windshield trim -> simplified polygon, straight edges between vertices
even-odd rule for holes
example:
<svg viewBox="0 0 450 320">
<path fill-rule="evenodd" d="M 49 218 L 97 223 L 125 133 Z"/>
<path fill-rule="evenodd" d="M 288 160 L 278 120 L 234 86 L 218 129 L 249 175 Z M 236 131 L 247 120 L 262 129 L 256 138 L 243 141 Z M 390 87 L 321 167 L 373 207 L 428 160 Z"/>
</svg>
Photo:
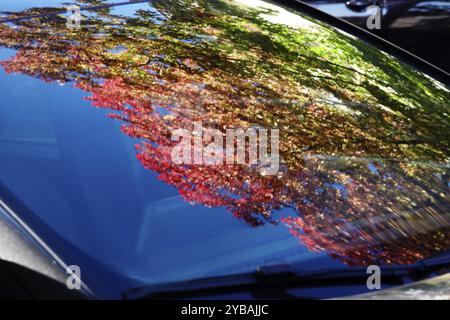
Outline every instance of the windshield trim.
<svg viewBox="0 0 450 320">
<path fill-rule="evenodd" d="M 38 235 L 34 232 L 32 228 L 27 225 L 23 219 L 18 215 L 0 198 L 0 213 L 4 216 L 9 220 L 13 222 L 14 226 L 21 233 L 19 234 L 24 234 L 31 238 L 34 243 L 33 244 L 37 247 L 51 259 L 56 262 L 59 267 L 61 268 L 65 274 L 69 266 L 62 260 L 56 252 L 51 249 L 49 245 Z M 94 297 L 95 295 L 88 285 L 81 280 L 76 274 L 73 274 L 73 278 L 81 284 L 81 291 L 86 295 L 90 297 Z"/>
<path fill-rule="evenodd" d="M 350 34 L 357 37 L 360 40 L 365 41 L 376 48 L 395 57 L 422 72 L 432 77 L 450 87 L 450 74 L 438 67 L 410 52 L 379 36 L 366 30 L 343 19 L 333 16 L 314 7 L 300 0 L 289 1 L 291 0 L 262 0 L 265 1 L 275 3 L 280 6 L 287 8 L 296 12 L 301 12 L 312 18 L 330 25 Z"/>
</svg>

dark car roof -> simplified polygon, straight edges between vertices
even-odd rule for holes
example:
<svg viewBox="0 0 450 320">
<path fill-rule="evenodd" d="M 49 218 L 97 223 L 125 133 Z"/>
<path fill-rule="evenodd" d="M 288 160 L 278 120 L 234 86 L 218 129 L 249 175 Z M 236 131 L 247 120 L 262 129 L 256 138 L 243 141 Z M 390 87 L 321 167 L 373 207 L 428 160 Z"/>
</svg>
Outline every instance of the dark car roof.
<svg viewBox="0 0 450 320">
<path fill-rule="evenodd" d="M 28 7 L 7 7 L 0 28 L 0 199 L 28 225 L 69 265 L 80 265 L 84 281 L 101 297 L 118 297 L 124 289 L 143 283 L 156 283 L 239 272 L 278 261 L 301 261 L 303 269 L 349 268 L 353 266 L 411 264 L 449 248 L 449 89 L 442 83 L 349 34 L 310 17 L 275 5 L 254 0 L 226 1 L 194 2 L 189 6 L 173 1 L 142 2 L 84 10 L 80 29 L 67 28 L 65 14 L 48 13 L 65 9 L 59 4 L 38 8 L 33 0 Z M 240 165 L 175 165 L 170 157 L 172 131 L 180 128 L 191 129 L 194 120 L 210 128 L 263 127 L 280 131 L 280 153 L 285 171 L 275 176 L 263 176 L 258 168 Z"/>
</svg>

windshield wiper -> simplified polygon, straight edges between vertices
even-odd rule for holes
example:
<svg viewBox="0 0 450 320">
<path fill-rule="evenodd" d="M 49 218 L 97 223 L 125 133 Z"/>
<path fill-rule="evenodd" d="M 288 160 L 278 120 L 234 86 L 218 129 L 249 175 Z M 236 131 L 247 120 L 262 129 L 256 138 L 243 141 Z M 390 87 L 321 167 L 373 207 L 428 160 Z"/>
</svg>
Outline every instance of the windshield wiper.
<svg viewBox="0 0 450 320">
<path fill-rule="evenodd" d="M 131 289 L 123 293 L 123 299 L 175 299 L 192 298 L 198 296 L 209 296 L 220 294 L 243 292 L 249 292 L 256 298 L 265 298 L 286 299 L 299 298 L 288 294 L 289 289 L 301 288 L 360 285 L 365 287 L 368 276 L 367 267 L 357 267 L 353 268 L 345 267 L 333 270 L 319 270 L 311 272 L 303 272 L 297 265 L 291 264 L 281 265 L 265 266 L 257 268 L 254 272 L 232 275 L 202 278 L 193 280 L 160 284 Z M 400 285 L 424 279 L 437 272 L 449 272 L 450 262 L 450 252 L 424 260 L 412 265 L 398 266 L 380 266 L 382 283 L 389 286 Z"/>
</svg>

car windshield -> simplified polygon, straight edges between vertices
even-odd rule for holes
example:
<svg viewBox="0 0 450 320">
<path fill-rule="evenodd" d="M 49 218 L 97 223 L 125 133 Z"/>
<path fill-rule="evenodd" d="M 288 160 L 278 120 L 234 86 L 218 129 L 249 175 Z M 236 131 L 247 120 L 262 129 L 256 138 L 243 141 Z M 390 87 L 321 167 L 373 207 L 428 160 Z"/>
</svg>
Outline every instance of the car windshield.
<svg viewBox="0 0 450 320">
<path fill-rule="evenodd" d="M 268 2 L 256 0 L 154 0 L 122 4 L 118 1 L 75 1 L 80 8 L 67 13 L 62 1 L 12 1 L 0 4 L 0 198 L 2 206 L 14 211 L 66 264 L 80 266 L 82 279 L 97 296 L 111 298 L 134 286 L 245 272 L 261 265 L 300 260 L 303 270 L 348 268 L 372 265 L 410 264 L 449 249 L 449 182 L 450 92 L 447 86 L 352 35 L 303 14 Z M 210 129 L 224 137 L 229 129 L 260 133 L 269 132 L 271 155 L 278 151 L 276 170 L 261 161 L 247 164 L 219 162 L 174 162 L 173 151 L 180 141 L 173 134 L 192 132 L 194 146 L 205 147 L 219 138 L 194 140 Z M 215 156 L 220 151 L 214 143 Z"/>
</svg>

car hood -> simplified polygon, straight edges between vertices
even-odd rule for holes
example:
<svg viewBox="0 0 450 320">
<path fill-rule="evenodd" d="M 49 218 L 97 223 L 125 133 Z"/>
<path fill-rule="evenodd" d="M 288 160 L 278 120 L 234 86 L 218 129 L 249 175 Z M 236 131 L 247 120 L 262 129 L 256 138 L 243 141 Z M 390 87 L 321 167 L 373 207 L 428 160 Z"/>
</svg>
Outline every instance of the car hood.
<svg viewBox="0 0 450 320">
<path fill-rule="evenodd" d="M 0 45 L 0 200 L 50 246 L 66 265 L 80 266 L 84 282 L 100 297 L 117 297 L 130 286 L 241 272 L 272 263 L 300 261 L 304 270 L 372 265 L 410 264 L 449 249 L 449 113 L 450 92 L 444 84 L 349 34 L 303 14 L 258 0 L 218 1 L 140 1 L 124 4 L 112 1 L 77 1 L 81 8 L 80 28 L 68 27 L 66 9 L 57 1 L 1 4 Z M 174 130 L 193 130 L 193 123 L 224 132 L 228 128 L 265 128 L 279 131 L 280 166 L 276 175 L 263 175 L 260 165 L 173 163 Z"/>
</svg>

